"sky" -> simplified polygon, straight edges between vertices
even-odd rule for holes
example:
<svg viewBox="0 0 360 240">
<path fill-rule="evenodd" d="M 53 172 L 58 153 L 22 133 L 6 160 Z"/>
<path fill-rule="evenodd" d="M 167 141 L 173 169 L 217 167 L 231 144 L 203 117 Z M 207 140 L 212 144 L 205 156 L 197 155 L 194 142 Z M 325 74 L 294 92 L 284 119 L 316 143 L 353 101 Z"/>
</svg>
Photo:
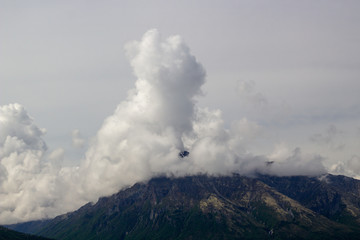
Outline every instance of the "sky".
<svg viewBox="0 0 360 240">
<path fill-rule="evenodd" d="M 145 181 L 157 175 L 180 176 L 199 173 L 228 174 L 235 172 L 247 175 L 257 172 L 282 176 L 293 175 L 316 175 L 328 172 L 360 178 L 360 68 L 360 18 L 358 1 L 170 1 L 0 1 L 0 184 L 0 223 L 11 223 L 55 216 L 74 209 L 89 201 L 96 201 L 98 197 L 111 194 L 138 181 Z M 185 150 L 191 152 L 188 157 L 180 158 L 177 153 Z"/>
</svg>

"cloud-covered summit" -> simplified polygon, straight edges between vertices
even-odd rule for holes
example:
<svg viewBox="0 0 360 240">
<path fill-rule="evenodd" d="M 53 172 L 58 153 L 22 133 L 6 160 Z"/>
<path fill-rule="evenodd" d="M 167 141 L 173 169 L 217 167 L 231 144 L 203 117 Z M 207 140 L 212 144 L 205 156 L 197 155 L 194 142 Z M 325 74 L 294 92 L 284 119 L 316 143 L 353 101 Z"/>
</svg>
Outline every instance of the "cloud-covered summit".
<svg viewBox="0 0 360 240">
<path fill-rule="evenodd" d="M 67 167 L 60 165 L 65 153 L 60 148 L 48 154 L 45 142 L 41 138 L 45 131 L 37 127 L 21 105 L 15 104 L 1 107 L 0 161 L 0 196 L 0 223 L 7 223 L 49 217 L 74 209 L 87 201 L 96 201 L 98 197 L 114 193 L 120 189 L 159 175 L 181 176 L 202 173 L 218 175 L 236 173 L 244 174 L 265 173 L 279 175 L 317 175 L 325 172 L 321 157 L 302 153 L 300 147 L 292 151 L 284 147 L 277 149 L 269 157 L 252 154 L 247 148 L 248 141 L 256 135 L 261 127 L 245 118 L 232 122 L 227 128 L 220 111 L 197 106 L 195 99 L 201 95 L 201 87 L 205 81 L 205 70 L 193 55 L 180 36 L 172 36 L 164 40 L 156 29 L 146 32 L 140 41 L 129 42 L 125 48 L 136 79 L 134 89 L 130 90 L 126 99 L 118 105 L 114 113 L 106 119 L 93 140 L 89 142 L 89 147 L 84 157 L 77 166 Z M 191 153 L 185 157 L 179 157 L 179 153 L 186 150 Z M 75 140 L 81 140 L 76 130 L 73 136 Z"/>
<path fill-rule="evenodd" d="M 201 92 L 201 88 L 205 80 L 205 71 L 179 36 L 172 36 L 163 41 L 157 30 L 151 30 L 144 34 L 142 40 L 129 43 L 126 48 L 130 62 L 136 77 L 135 88 L 129 92 L 128 98 L 123 102 L 119 104 L 113 115 L 105 120 L 94 141 L 87 153 L 85 162 L 82 168 L 84 189 L 90 192 L 109 194 L 117 190 L 121 186 L 125 186 L 162 174 L 178 176 L 197 173 L 226 174 L 236 172 L 244 174 L 251 174 L 259 172 L 281 175 L 296 174 L 317 174 L 324 171 L 321 161 L 316 160 L 317 164 L 311 166 L 311 157 L 306 161 L 302 161 L 300 150 L 295 153 L 290 153 L 288 157 L 278 164 L 274 158 L 274 164 L 268 166 L 266 158 L 253 156 L 245 147 L 246 137 L 252 131 L 256 131 L 257 124 L 245 119 L 235 121 L 230 129 L 226 129 L 220 110 L 212 110 L 201 108 L 196 105 L 196 98 Z M 189 151 L 190 155 L 185 158 L 179 158 L 178 153 L 185 150 Z"/>
</svg>

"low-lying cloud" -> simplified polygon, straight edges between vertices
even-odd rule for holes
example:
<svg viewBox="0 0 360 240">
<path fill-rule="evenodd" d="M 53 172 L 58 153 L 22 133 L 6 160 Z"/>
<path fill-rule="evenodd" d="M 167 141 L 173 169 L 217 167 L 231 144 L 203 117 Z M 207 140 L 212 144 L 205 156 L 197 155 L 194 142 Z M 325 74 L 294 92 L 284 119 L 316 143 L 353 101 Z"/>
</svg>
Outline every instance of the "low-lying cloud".
<svg viewBox="0 0 360 240">
<path fill-rule="evenodd" d="M 280 175 L 316 175 L 326 172 L 320 156 L 303 154 L 300 148 L 293 150 L 282 148 L 276 149 L 271 156 L 256 156 L 247 150 L 247 142 L 261 130 L 261 126 L 244 118 L 230 124 L 231 128 L 226 128 L 220 111 L 197 107 L 196 100 L 202 95 L 201 87 L 205 82 L 205 71 L 203 67 L 191 53 L 189 48 L 179 36 L 172 36 L 163 40 L 157 30 L 149 30 L 140 41 L 130 42 L 125 48 L 136 79 L 135 88 L 130 91 L 126 100 L 119 104 L 113 114 L 106 119 L 89 146 L 84 157 L 76 167 L 63 167 L 61 163 L 65 153 L 61 148 L 49 153 L 42 138 L 45 130 L 37 127 L 20 104 L 12 104 L 1 107 L 0 121 L 2 130 L 0 136 L 0 223 L 8 223 L 50 217 L 76 208 L 88 201 L 96 201 L 98 197 L 114 193 L 139 181 L 145 181 L 158 175 L 181 176 L 202 173 L 217 175 L 236 173 L 251 175 L 256 173 Z M 76 130 L 73 134 L 73 146 L 82 147 L 84 142 Z M 180 157 L 179 152 L 189 151 L 189 156 Z"/>
</svg>

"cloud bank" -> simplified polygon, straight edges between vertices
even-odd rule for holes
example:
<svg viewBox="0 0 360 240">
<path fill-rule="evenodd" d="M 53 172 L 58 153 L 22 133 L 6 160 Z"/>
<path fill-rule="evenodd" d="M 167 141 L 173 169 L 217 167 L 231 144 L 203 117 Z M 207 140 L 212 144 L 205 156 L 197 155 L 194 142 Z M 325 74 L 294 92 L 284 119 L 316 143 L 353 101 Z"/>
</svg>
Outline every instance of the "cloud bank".
<svg viewBox="0 0 360 240">
<path fill-rule="evenodd" d="M 11 104 L 0 107 L 0 208 L 0 224 L 51 217 L 64 211 L 70 210 L 78 204 L 71 202 L 71 192 L 67 192 L 67 188 L 70 184 L 69 179 L 61 175 L 66 169 L 61 167 L 61 162 L 64 153 L 62 149 L 58 149 L 48 154 L 46 145 L 42 137 L 45 133 L 45 130 L 37 127 L 34 121 L 20 104 Z"/>
<path fill-rule="evenodd" d="M 0 184 L 0 223 L 8 223 L 50 217 L 74 209 L 87 201 L 95 201 L 101 196 L 112 194 L 123 188 L 159 175 L 180 176 L 203 173 L 217 175 L 236 173 L 247 175 L 258 173 L 280 175 L 317 175 L 325 172 L 321 157 L 303 154 L 300 148 L 291 151 L 282 145 L 269 156 L 256 156 L 247 150 L 248 141 L 256 136 L 261 126 L 244 118 L 234 122 L 227 128 L 221 115 L 221 111 L 198 107 L 195 100 L 202 95 L 201 87 L 205 82 L 205 70 L 191 53 L 189 48 L 179 36 L 172 36 L 163 40 L 157 30 L 149 30 L 140 40 L 129 43 L 125 48 L 136 79 L 135 88 L 129 91 L 127 99 L 120 103 L 113 114 L 106 119 L 97 134 L 91 142 L 85 156 L 76 167 L 62 167 L 61 162 L 64 153 L 60 148 L 48 154 L 45 142 L 41 138 L 46 131 L 37 127 L 20 104 L 12 104 L 1 107 L 1 119 L 0 150 Z M 78 131 L 73 131 L 74 145 L 80 147 L 84 145 Z M 190 155 L 180 158 L 179 153 L 189 151 Z"/>
</svg>

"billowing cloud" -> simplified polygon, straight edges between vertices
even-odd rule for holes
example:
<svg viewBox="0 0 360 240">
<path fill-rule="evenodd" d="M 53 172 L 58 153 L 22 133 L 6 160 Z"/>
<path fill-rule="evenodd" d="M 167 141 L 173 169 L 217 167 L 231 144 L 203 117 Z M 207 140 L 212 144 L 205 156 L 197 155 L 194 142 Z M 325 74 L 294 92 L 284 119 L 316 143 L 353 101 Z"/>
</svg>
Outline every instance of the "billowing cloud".
<svg viewBox="0 0 360 240">
<path fill-rule="evenodd" d="M 51 217 L 74 208 L 77 204 L 76 202 L 72 203 L 68 195 L 73 193 L 67 191 L 68 184 L 61 176 L 61 163 L 64 153 L 62 149 L 57 149 L 48 154 L 46 145 L 42 137 L 45 131 L 35 125 L 34 120 L 30 117 L 22 106 L 18 104 L 12 104 L 0 107 L 0 208 L 0 223 L 10 223 L 21 221 Z"/>
<path fill-rule="evenodd" d="M 273 173 L 279 175 L 304 174 L 318 174 L 325 171 L 319 159 L 307 157 L 306 164 L 302 161 L 303 157 L 299 149 L 289 153 L 286 157 L 286 163 L 275 163 L 270 166 L 266 157 L 253 156 L 246 148 L 247 138 L 251 138 L 260 128 L 257 124 L 245 119 L 233 123 L 230 129 L 226 128 L 220 110 L 214 110 L 199 108 L 196 104 L 196 99 L 201 93 L 201 88 L 205 80 L 205 71 L 179 36 L 170 37 L 163 41 L 157 30 L 150 30 L 143 37 L 141 41 L 128 44 L 126 48 L 134 73 L 137 78 L 134 90 L 130 91 L 127 99 L 118 106 L 113 115 L 106 119 L 86 155 L 86 160 L 81 168 L 83 179 L 83 189 L 94 194 L 94 198 L 100 194 L 110 194 L 122 187 L 130 185 L 138 181 L 143 181 L 157 175 L 173 175 L 177 176 L 200 173 L 217 174 L 228 174 L 234 172 L 245 174 L 252 174 L 256 172 L 267 173 Z M 250 81 L 239 85 L 243 91 L 252 93 L 253 85 Z M 179 157 L 179 153 L 186 150 L 191 153 L 185 158 Z M 315 167 L 310 165 L 313 160 L 317 163 Z M 266 101 L 261 97 L 261 103 Z"/>
<path fill-rule="evenodd" d="M 46 151 L 46 146 L 45 142 L 40 137 L 46 132 L 45 129 L 38 128 L 33 122 L 33 118 L 29 117 L 23 107 L 19 104 L 11 104 L 6 106 L 2 106 L 0 109 L 0 121 L 2 125 L 0 135 L 0 142 L 3 143 L 1 155 L 2 158 L 9 155 L 13 150 L 19 149 L 20 145 L 25 145 L 20 149 L 24 149 L 24 146 L 41 151 Z"/>
<path fill-rule="evenodd" d="M 160 35 L 157 30 L 150 30 L 145 34 L 140 42 L 131 42 L 125 47 L 136 78 L 135 89 L 130 91 L 127 100 L 119 104 L 113 115 L 107 118 L 98 133 L 95 141 L 86 154 L 86 159 L 83 168 L 85 177 L 84 182 L 85 188 L 91 189 L 95 187 L 97 191 L 113 192 L 121 186 L 127 185 L 173 169 L 186 170 L 181 168 L 187 167 L 183 159 L 178 159 L 178 154 L 189 147 L 185 140 L 186 136 L 194 135 L 193 123 L 196 117 L 195 97 L 202 93 L 200 89 L 205 80 L 205 72 L 203 68 L 191 54 L 189 49 L 179 36 L 174 36 L 162 41 Z"/>
<path fill-rule="evenodd" d="M 112 115 L 105 119 L 104 123 L 90 143 L 84 158 L 77 167 L 63 167 L 61 162 L 65 152 L 60 148 L 48 154 L 42 136 L 46 131 L 37 127 L 21 105 L 15 104 L 1 107 L 0 161 L 0 224 L 49 217 L 74 209 L 87 201 L 96 201 L 100 196 L 112 194 L 139 181 L 145 181 L 158 175 L 180 176 L 204 173 L 215 175 L 238 173 L 248 175 L 256 173 L 283 175 L 317 175 L 325 172 L 321 157 L 305 154 L 298 148 L 291 150 L 278 148 L 269 156 L 256 156 L 247 149 L 247 145 L 261 132 L 262 127 L 245 118 L 227 125 L 223 120 L 221 111 L 198 107 L 196 101 L 201 95 L 201 87 L 205 81 L 205 70 L 192 54 L 180 36 L 173 36 L 163 40 L 157 30 L 150 30 L 138 41 L 131 42 L 125 48 L 136 78 L 135 88 L 129 91 L 127 99 L 120 103 Z M 81 146 L 83 142 L 78 131 L 73 131 L 74 146 Z"/>
</svg>

